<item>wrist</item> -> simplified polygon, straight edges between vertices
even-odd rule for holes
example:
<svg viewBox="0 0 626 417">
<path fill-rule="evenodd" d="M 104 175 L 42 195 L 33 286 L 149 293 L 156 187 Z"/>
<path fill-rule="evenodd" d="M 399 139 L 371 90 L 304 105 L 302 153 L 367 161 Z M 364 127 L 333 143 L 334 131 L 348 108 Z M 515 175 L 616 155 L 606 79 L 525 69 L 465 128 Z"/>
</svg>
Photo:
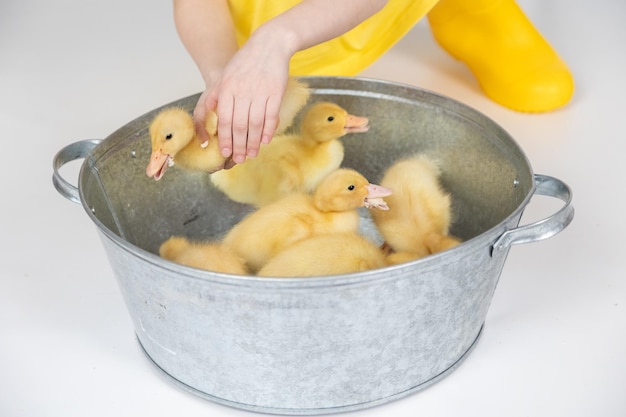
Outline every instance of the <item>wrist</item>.
<svg viewBox="0 0 626 417">
<path fill-rule="evenodd" d="M 201 75 L 204 81 L 206 90 L 207 89 L 211 88 L 220 80 L 223 69 L 221 68 L 208 68 L 208 69 L 201 71 Z"/>
<path fill-rule="evenodd" d="M 258 45 L 265 49 L 269 48 L 273 53 L 278 55 L 287 60 L 289 60 L 294 54 L 300 50 L 300 41 L 297 33 L 289 28 L 279 26 L 270 21 L 260 26 L 252 35 L 248 42 Z"/>
</svg>

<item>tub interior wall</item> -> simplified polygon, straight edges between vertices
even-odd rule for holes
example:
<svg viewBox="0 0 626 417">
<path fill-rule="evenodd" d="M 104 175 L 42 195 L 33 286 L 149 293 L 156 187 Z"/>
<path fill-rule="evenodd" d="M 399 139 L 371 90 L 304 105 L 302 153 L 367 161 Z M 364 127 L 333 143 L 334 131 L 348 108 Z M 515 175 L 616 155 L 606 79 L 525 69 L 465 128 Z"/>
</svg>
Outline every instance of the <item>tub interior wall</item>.
<svg viewBox="0 0 626 417">
<path fill-rule="evenodd" d="M 342 138 L 345 148 L 344 166 L 356 169 L 374 183 L 379 182 L 387 168 L 397 160 L 418 153 L 424 153 L 438 161 L 442 169 L 442 185 L 452 195 L 454 220 L 451 232 L 465 240 L 481 234 L 501 222 L 520 206 L 533 187 L 532 172 L 525 157 L 506 132 L 482 115 L 457 103 L 438 96 L 392 85 L 365 85 L 345 82 L 331 88 L 315 88 L 316 80 L 312 80 L 313 94 L 311 101 L 332 101 L 344 107 L 349 113 L 370 118 L 370 130 L 366 133 L 350 134 Z M 213 186 L 207 174 L 187 172 L 173 166 L 159 182 L 145 176 L 145 170 L 150 154 L 149 124 L 159 108 L 136 119 L 112 134 L 90 156 L 82 168 L 80 182 L 84 202 L 104 226 L 134 245 L 156 254 L 161 242 L 173 235 L 182 235 L 196 239 L 217 239 L 253 208 L 233 202 Z M 194 95 L 170 104 L 183 107 L 191 111 L 198 97 Z M 328 80 L 320 80 L 326 87 Z"/>
</svg>

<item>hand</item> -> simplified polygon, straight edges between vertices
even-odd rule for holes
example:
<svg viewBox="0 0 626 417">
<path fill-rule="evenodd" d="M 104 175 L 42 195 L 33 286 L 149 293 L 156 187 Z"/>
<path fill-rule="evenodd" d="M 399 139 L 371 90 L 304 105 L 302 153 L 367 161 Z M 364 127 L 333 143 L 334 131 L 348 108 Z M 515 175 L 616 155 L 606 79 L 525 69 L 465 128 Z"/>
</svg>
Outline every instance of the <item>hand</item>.
<svg viewBox="0 0 626 417">
<path fill-rule="evenodd" d="M 254 157 L 258 154 L 261 143 L 265 144 L 269 143 L 278 124 L 278 114 L 287 83 L 289 55 L 275 53 L 281 48 L 261 46 L 252 40 L 236 53 L 217 79 L 213 86 L 209 87 L 201 96 L 194 112 L 194 118 L 202 140 L 205 140 L 204 120 L 208 110 L 215 110 L 218 116 L 218 135 L 219 145 L 222 155 L 226 157 L 231 156 L 235 163 L 243 163 L 247 157 Z"/>
</svg>

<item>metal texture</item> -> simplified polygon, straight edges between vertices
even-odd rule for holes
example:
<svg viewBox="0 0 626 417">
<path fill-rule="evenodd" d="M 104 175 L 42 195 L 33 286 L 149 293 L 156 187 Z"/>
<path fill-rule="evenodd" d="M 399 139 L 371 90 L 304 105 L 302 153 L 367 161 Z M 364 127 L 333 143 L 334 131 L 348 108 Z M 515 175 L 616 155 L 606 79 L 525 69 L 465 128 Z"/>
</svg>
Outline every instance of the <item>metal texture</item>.
<svg viewBox="0 0 626 417">
<path fill-rule="evenodd" d="M 351 113 L 370 117 L 370 132 L 344 137 L 346 152 L 344 166 L 360 170 L 372 183 L 380 180 L 386 168 L 398 159 L 421 151 L 438 160 L 443 168 L 442 184 L 452 194 L 454 218 L 452 232 L 466 241 L 456 248 L 406 264 L 350 275 L 288 279 L 235 276 L 202 271 L 165 261 L 156 255 L 160 243 L 174 233 L 192 238 L 218 238 L 252 209 L 230 201 L 210 183 L 208 176 L 171 169 L 159 183 L 145 177 L 145 167 L 151 150 L 147 127 L 159 108 L 135 119 L 83 154 L 60 152 L 54 160 L 55 185 L 59 169 L 68 159 L 84 157 L 77 187 L 57 188 L 67 199 L 79 200 L 97 227 L 143 348 L 150 359 L 179 385 L 200 396 L 223 404 L 254 411 L 283 414 L 320 414 L 354 410 L 384 403 L 427 387 L 456 368 L 474 346 L 480 333 L 510 245 L 549 237 L 567 226 L 573 214 L 570 189 L 558 179 L 534 175 L 522 150 L 502 128 L 477 111 L 451 99 L 406 85 L 358 78 L 309 77 L 314 100 L 335 101 Z M 557 197 L 566 203 L 557 214 L 533 225 L 518 227 L 521 214 L 535 192 Z M 380 240 L 366 212 L 362 211 L 362 231 Z M 198 94 L 169 104 L 192 110 Z"/>
</svg>

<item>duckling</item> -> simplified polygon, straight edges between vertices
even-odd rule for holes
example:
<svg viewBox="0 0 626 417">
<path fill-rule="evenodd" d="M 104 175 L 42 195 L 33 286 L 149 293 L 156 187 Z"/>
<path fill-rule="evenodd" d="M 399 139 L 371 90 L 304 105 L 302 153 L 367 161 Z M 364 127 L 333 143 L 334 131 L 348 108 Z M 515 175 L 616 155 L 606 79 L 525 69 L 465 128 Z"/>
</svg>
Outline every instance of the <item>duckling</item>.
<svg viewBox="0 0 626 417">
<path fill-rule="evenodd" d="M 388 189 L 369 183 L 365 177 L 356 171 L 349 169 L 338 169 L 331 173 L 321 181 L 313 194 L 303 193 L 295 193 L 260 208 L 250 214 L 232 228 L 222 240 L 222 244 L 237 255 L 243 258 L 250 272 L 255 273 L 270 259 L 286 248 L 300 240 L 321 234 L 348 232 L 356 232 L 359 225 L 359 217 L 357 209 L 361 207 L 374 208 L 383 210 L 387 208 L 382 198 L 391 195 Z"/>
<path fill-rule="evenodd" d="M 328 102 L 320 102 L 310 106 L 306 111 L 301 121 L 299 133 L 275 136 L 270 144 L 263 149 L 256 158 L 227 170 L 220 171 L 211 175 L 212 182 L 233 200 L 261 207 L 293 192 L 312 192 L 323 178 L 341 165 L 344 155 L 344 148 L 339 138 L 349 133 L 365 132 L 369 129 L 368 118 L 350 115 L 346 110 L 336 104 Z"/>
<path fill-rule="evenodd" d="M 193 242 L 184 237 L 176 236 L 172 236 L 162 243 L 159 249 L 159 254 L 162 258 L 187 266 L 217 272 L 244 275 L 248 274 L 244 264 L 243 260 L 217 243 L 209 242 Z"/>
<path fill-rule="evenodd" d="M 451 199 L 449 194 L 443 191 L 439 183 L 440 169 L 435 162 L 424 155 L 415 156 L 396 162 L 384 174 L 381 184 L 393 190 L 393 195 L 386 200 L 390 210 L 384 212 L 372 211 L 372 218 L 387 245 L 398 254 L 388 257 L 391 264 L 403 262 L 421 257 L 454 247 L 460 243 L 459 239 L 448 234 L 451 221 Z"/>
<path fill-rule="evenodd" d="M 385 256 L 385 260 L 387 265 L 396 265 L 412 261 L 422 257 L 415 253 L 409 252 L 398 252 L 392 251 L 394 252 L 388 252 Z"/>
<path fill-rule="evenodd" d="M 425 256 L 426 256 L 423 252 L 415 251 L 395 251 L 388 244 L 383 244 L 381 249 L 384 254 L 387 266 L 400 264 L 416 260 Z M 452 236 L 436 235 L 431 235 L 426 238 L 424 243 L 430 254 L 432 254 L 453 248 L 462 242 L 457 238 Z"/>
<path fill-rule="evenodd" d="M 226 166 L 228 159 L 222 156 L 219 147 L 217 137 L 217 114 L 212 111 L 208 112 L 205 123 L 205 127 L 209 137 L 209 141 L 201 144 L 198 138 L 192 116 L 185 109 L 173 107 L 163 110 L 155 116 L 149 127 L 152 150 L 149 163 L 146 168 L 146 174 L 156 180 L 161 179 L 169 167 L 175 164 L 185 169 L 211 173 L 222 169 Z M 276 134 L 282 133 L 291 126 L 296 115 L 306 103 L 310 95 L 310 90 L 307 85 L 290 77 L 287 87 L 279 112 L 279 124 L 276 130 Z"/>
<path fill-rule="evenodd" d="M 285 277 L 299 277 L 332 275 L 366 271 L 387 266 L 387 262 L 380 248 L 364 236 L 353 232 L 318 235 L 302 240 L 283 250 L 265 264 L 258 273 L 259 276 Z"/>
<path fill-rule="evenodd" d="M 211 172 L 224 168 L 226 160 L 220 153 L 217 140 L 217 115 L 213 112 L 208 112 L 205 126 L 208 134 L 211 139 L 207 144 L 201 144 L 196 138 L 196 132 L 192 116 L 182 108 L 173 107 L 162 110 L 153 120 L 149 128 L 152 145 L 152 151 L 149 163 L 146 168 L 146 174 L 158 181 L 162 178 L 169 167 L 174 165 L 174 160 L 181 167 L 191 170 Z"/>
</svg>

